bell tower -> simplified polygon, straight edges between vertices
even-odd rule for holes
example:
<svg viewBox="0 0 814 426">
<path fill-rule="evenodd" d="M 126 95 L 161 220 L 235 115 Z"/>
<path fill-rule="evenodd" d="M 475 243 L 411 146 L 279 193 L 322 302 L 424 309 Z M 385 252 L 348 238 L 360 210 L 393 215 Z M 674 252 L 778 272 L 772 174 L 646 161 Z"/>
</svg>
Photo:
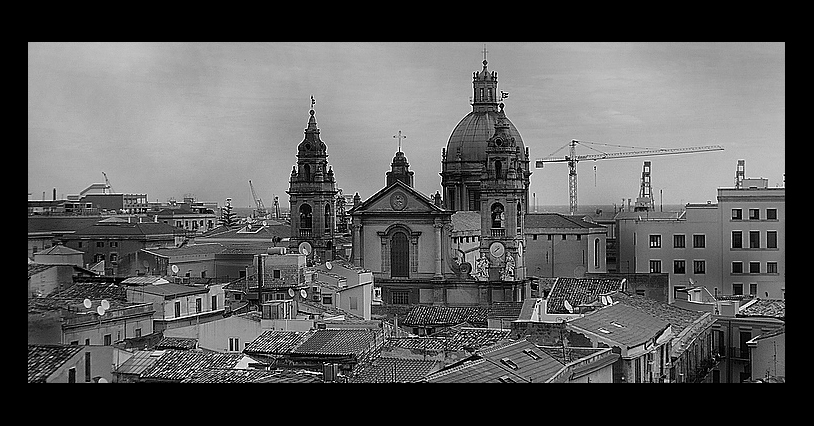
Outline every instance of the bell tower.
<svg viewBox="0 0 814 426">
<path fill-rule="evenodd" d="M 328 156 L 325 143 L 321 141 L 313 107 L 315 102 L 312 96 L 310 115 L 304 139 L 297 147 L 297 164 L 293 167 L 290 177 L 289 195 L 290 201 L 291 231 L 289 249 L 295 252 L 306 252 L 309 263 L 314 264 L 334 259 L 335 209 L 336 197 L 338 192 L 333 172 L 327 161 Z"/>
<path fill-rule="evenodd" d="M 481 180 L 481 233 L 480 254 L 478 275 L 480 280 L 495 281 L 522 281 L 525 277 L 523 224 L 527 203 L 526 196 L 527 192 L 524 182 L 525 175 L 523 166 L 524 152 L 509 131 L 509 125 L 501 102 L 493 136 L 488 141 L 486 152 L 486 165 Z"/>
</svg>

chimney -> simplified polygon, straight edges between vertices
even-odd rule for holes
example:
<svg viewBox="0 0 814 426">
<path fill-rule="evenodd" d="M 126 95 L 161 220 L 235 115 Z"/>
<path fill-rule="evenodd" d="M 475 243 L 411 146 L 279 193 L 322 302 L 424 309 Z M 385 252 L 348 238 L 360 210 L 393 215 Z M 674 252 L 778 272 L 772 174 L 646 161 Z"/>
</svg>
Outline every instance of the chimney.
<svg viewBox="0 0 814 426">
<path fill-rule="evenodd" d="M 56 197 L 57 191 L 56 193 L 56 188 L 53 188 L 53 201 L 56 201 Z"/>
</svg>

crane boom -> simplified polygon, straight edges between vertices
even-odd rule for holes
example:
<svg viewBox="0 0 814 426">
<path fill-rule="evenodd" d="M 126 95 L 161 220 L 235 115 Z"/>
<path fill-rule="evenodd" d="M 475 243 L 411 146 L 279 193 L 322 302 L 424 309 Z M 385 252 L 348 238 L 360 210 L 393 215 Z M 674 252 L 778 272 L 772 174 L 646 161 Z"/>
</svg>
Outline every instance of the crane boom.
<svg viewBox="0 0 814 426">
<path fill-rule="evenodd" d="M 260 197 L 258 197 L 256 193 L 253 185 L 251 181 L 249 179 L 249 183 L 252 194 L 252 196 L 255 202 L 257 209 L 257 215 L 260 216 L 265 216 L 267 213 L 266 209 Z"/>
<path fill-rule="evenodd" d="M 716 151 L 720 151 L 725 149 L 720 145 L 712 145 L 693 147 L 667 148 L 648 148 L 636 151 L 618 152 L 607 153 L 603 152 L 599 154 L 577 155 L 575 149 L 577 144 L 586 143 L 590 142 L 581 142 L 577 140 L 572 140 L 569 144 L 569 155 L 561 157 L 555 157 L 551 156 L 543 158 L 536 159 L 535 164 L 535 168 L 543 168 L 545 163 L 563 162 L 567 162 L 569 166 L 569 206 L 570 214 L 576 214 L 577 206 L 577 175 L 576 166 L 579 161 L 588 160 L 594 160 L 626 158 L 646 156 L 664 155 Z"/>
<path fill-rule="evenodd" d="M 108 193 L 111 194 L 114 192 L 111 186 L 107 176 L 105 172 L 103 171 L 102 171 L 105 181 L 106 190 L 108 190 Z"/>
</svg>

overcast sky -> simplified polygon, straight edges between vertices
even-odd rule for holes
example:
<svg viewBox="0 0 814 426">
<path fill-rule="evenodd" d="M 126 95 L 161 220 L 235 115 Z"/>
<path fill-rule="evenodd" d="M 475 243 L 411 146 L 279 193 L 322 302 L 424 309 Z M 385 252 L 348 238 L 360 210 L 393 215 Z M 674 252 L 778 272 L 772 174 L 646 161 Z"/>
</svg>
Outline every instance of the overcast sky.
<svg viewBox="0 0 814 426">
<path fill-rule="evenodd" d="M 53 187 L 59 199 L 104 181 L 104 171 L 116 193 L 146 193 L 151 202 L 192 194 L 199 200 L 223 204 L 228 196 L 238 208 L 253 205 L 248 180 L 268 207 L 277 194 L 283 207 L 288 207 L 288 179 L 308 121 L 311 95 L 316 99 L 315 114 L 339 188 L 347 194 L 359 193 L 363 200 L 382 188 L 397 146 L 396 133 L 406 134 L 402 148 L 415 174 L 415 188 L 428 195 L 440 190 L 440 155 L 457 123 L 471 111 L 472 73 L 481 70 L 485 43 L 489 70 L 498 72 L 498 90 L 506 91 L 505 112 L 521 134 L 533 160 L 557 151 L 572 139 L 612 145 L 670 148 L 720 144 L 725 151 L 580 162 L 578 168 L 579 205 L 610 204 L 638 196 L 643 160 L 652 161 L 652 186 L 657 203 L 674 204 L 715 200 L 717 187 L 732 187 L 738 158 L 746 160 L 746 177 L 768 177 L 770 187 L 782 183 L 785 170 L 785 43 L 508 43 L 482 42 L 442 43 L 28 43 L 28 200 L 51 199 Z M 533 171 L 530 190 L 539 206 L 568 204 L 568 171 L 565 163 L 552 163 Z M 636 150 L 604 147 L 607 152 Z M 578 147 L 578 155 L 596 152 Z"/>
</svg>

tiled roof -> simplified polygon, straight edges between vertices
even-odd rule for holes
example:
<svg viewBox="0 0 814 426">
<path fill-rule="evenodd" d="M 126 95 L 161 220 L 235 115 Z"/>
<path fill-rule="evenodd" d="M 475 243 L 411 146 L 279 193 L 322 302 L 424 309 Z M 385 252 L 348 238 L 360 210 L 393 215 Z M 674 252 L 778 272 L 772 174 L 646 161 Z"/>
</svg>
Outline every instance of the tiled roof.
<svg viewBox="0 0 814 426">
<path fill-rule="evenodd" d="M 158 350 L 169 349 L 187 350 L 196 348 L 198 340 L 195 338 L 167 337 L 164 337 L 155 345 L 154 349 Z"/>
<path fill-rule="evenodd" d="M 579 217 L 575 217 L 558 213 L 529 213 L 525 215 L 525 228 L 546 228 L 569 229 L 579 229 L 602 228 L 605 226 L 594 223 L 588 222 Z"/>
<path fill-rule="evenodd" d="M 622 290 L 622 278 L 607 279 L 601 278 L 573 278 L 562 277 L 558 278 L 547 299 L 547 314 L 565 314 L 569 313 L 565 306 L 564 302 L 566 299 L 575 310 L 580 305 L 589 304 L 597 300 L 600 295 Z"/>
<path fill-rule="evenodd" d="M 743 317 L 770 317 L 784 319 L 785 317 L 785 300 L 771 299 L 761 299 L 757 298 L 752 303 L 746 304 L 741 308 L 736 316 Z"/>
<path fill-rule="evenodd" d="M 267 330 L 247 345 L 243 351 L 245 354 L 279 355 L 284 355 L 291 352 L 310 337 L 313 332 L 284 331 L 272 330 Z"/>
<path fill-rule="evenodd" d="M 137 285 L 156 284 L 160 284 L 169 283 L 169 281 L 163 277 L 157 276 L 149 276 L 145 275 L 145 276 L 130 277 L 122 281 L 122 284 L 129 285 Z"/>
<path fill-rule="evenodd" d="M 244 292 L 252 290 L 252 288 L 255 292 L 258 286 L 257 274 L 253 274 L 246 277 L 239 278 L 227 284 L 223 288 L 227 290 L 243 291 Z M 297 282 L 292 282 L 273 277 L 273 268 L 267 268 L 263 275 L 264 279 L 264 284 L 263 288 L 295 288 L 304 287 L 304 284 L 300 284 Z"/>
<path fill-rule="evenodd" d="M 291 354 L 308 355 L 360 355 L 383 343 L 383 336 L 378 332 L 368 330 L 350 329 L 326 329 L 322 330 L 317 330 L 296 348 Z"/>
<path fill-rule="evenodd" d="M 49 375 L 56 371 L 67 361 L 82 351 L 83 347 L 75 345 L 48 345 L 28 344 L 28 383 L 44 383 Z"/>
<path fill-rule="evenodd" d="M 570 327 L 574 327 L 578 331 L 583 330 L 608 339 L 628 347 L 633 347 L 644 343 L 650 339 L 655 338 L 671 324 L 644 312 L 638 308 L 617 302 L 589 313 L 583 317 L 575 319 L 566 324 Z"/>
<path fill-rule="evenodd" d="M 446 348 L 447 342 L 447 338 L 422 336 L 423 337 L 414 337 L 392 338 L 388 339 L 385 345 L 388 349 L 400 348 L 421 351 L 433 352 L 438 353 L 443 352 Z"/>
<path fill-rule="evenodd" d="M 211 384 L 228 383 L 321 383 L 323 375 L 305 371 L 277 370 L 237 369 L 202 369 L 192 373 L 191 376 L 181 380 L 181 383 L 207 383 Z"/>
<path fill-rule="evenodd" d="M 448 338 L 447 345 L 447 349 L 455 351 L 465 349 L 478 349 L 490 346 L 509 338 L 511 330 L 480 328 L 461 328 L 458 332 Z"/>
<path fill-rule="evenodd" d="M 443 364 L 441 361 L 414 359 L 406 359 L 387 357 L 379 357 L 371 364 L 359 367 L 354 374 L 349 380 L 350 383 L 392 383 L 390 382 L 403 383 L 416 382 L 431 373 L 440 369 Z"/>
<path fill-rule="evenodd" d="M 468 321 L 476 325 L 486 326 L 487 322 L 488 309 L 481 307 L 463 307 L 439 306 L 417 305 L 408 312 L 402 324 L 406 326 L 449 326 Z"/>
<path fill-rule="evenodd" d="M 487 318 L 492 319 L 498 319 L 498 318 L 515 320 L 519 318 L 521 312 L 523 307 L 523 302 L 494 302 L 489 306 Z"/>
<path fill-rule="evenodd" d="M 704 316 L 705 312 L 694 311 L 686 309 L 673 305 L 660 302 L 643 296 L 633 295 L 623 292 L 617 292 L 609 296 L 614 301 L 619 301 L 620 303 L 634 307 L 652 316 L 663 320 L 671 324 L 672 333 L 677 336 L 686 328 Z M 710 321 L 714 321 L 710 314 Z"/>
<path fill-rule="evenodd" d="M 543 383 L 551 379 L 563 368 L 564 364 L 549 355 L 535 345 L 525 340 L 520 340 L 492 347 L 478 355 L 471 357 L 457 365 L 429 375 L 427 381 L 433 383 L 496 383 L 501 382 L 532 383 Z"/>
<path fill-rule="evenodd" d="M 267 225 L 258 227 L 254 227 L 251 231 L 247 231 L 245 226 L 237 226 L 230 229 L 224 226 L 220 226 L 204 233 L 196 237 L 197 241 L 214 240 L 246 240 L 267 239 L 270 245 L 273 237 L 289 238 L 291 234 L 291 228 L 290 224 L 273 221 L 267 221 Z"/>
<path fill-rule="evenodd" d="M 481 217 L 479 212 L 473 211 L 457 211 L 451 216 L 453 228 L 453 232 L 457 231 L 461 232 L 470 231 L 475 231 L 480 232 L 481 224 Z"/>
<path fill-rule="evenodd" d="M 573 362 L 585 357 L 590 356 L 605 349 L 601 348 L 581 347 L 575 347 L 567 346 L 564 348 L 561 346 L 539 346 L 540 349 L 560 362 L 564 364 Z"/>
<path fill-rule="evenodd" d="M 86 227 L 98 222 L 103 218 L 100 216 L 28 216 L 28 233 L 47 233 L 54 232 L 69 233 Z"/>
<path fill-rule="evenodd" d="M 206 351 L 188 350 L 177 350 L 169 349 L 162 352 L 164 352 L 153 365 L 147 368 L 140 376 L 143 379 L 166 380 L 179 381 L 190 376 L 193 372 L 203 369 L 226 369 L 233 368 L 246 356 L 242 354 L 210 352 Z"/>
<path fill-rule="evenodd" d="M 138 288 L 145 293 L 164 296 L 166 298 L 171 298 L 202 293 L 206 293 L 210 290 L 204 287 L 193 286 L 171 283 L 160 284 L 140 287 Z"/>
<path fill-rule="evenodd" d="M 77 282 L 72 286 L 65 289 L 56 291 L 48 295 L 46 298 L 66 300 L 77 300 L 81 301 L 86 298 L 96 301 L 103 299 L 108 300 L 112 305 L 114 301 L 127 302 L 126 287 L 118 284 L 105 282 Z"/>
<path fill-rule="evenodd" d="M 785 334 L 785 324 L 777 329 L 776 329 L 757 336 L 752 339 L 752 340 L 756 341 L 760 340 L 777 336 L 783 334 Z"/>
</svg>

